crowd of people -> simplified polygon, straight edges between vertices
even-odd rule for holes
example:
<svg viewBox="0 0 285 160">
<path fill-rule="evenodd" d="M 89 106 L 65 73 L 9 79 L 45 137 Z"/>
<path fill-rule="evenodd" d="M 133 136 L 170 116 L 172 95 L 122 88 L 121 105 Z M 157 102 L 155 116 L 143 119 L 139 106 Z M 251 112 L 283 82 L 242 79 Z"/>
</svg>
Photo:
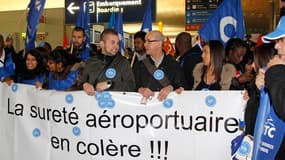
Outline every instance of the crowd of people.
<svg viewBox="0 0 285 160">
<path fill-rule="evenodd" d="M 156 97 L 161 101 L 167 98 L 168 94 L 173 91 L 179 94 L 185 90 L 246 90 L 249 98 L 247 105 L 245 117 L 247 126 L 246 133 L 253 135 L 256 116 L 259 104 L 261 86 L 265 86 L 268 90 L 278 115 L 285 121 L 285 104 L 283 98 L 285 79 L 282 75 L 285 73 L 285 17 L 282 17 L 276 29 L 273 33 L 263 36 L 263 41 L 272 43 L 266 44 L 245 43 L 247 42 L 238 38 L 229 39 L 225 47 L 219 40 L 212 40 L 205 42 L 202 37 L 197 37 L 196 43 L 192 46 L 192 36 L 186 32 L 182 32 L 177 35 L 175 42 L 176 53 L 174 57 L 170 55 L 166 55 L 163 49 L 164 41 L 164 37 L 162 33 L 158 31 L 152 31 L 148 33 L 140 31 L 134 34 L 134 51 L 128 59 L 127 59 L 119 53 L 119 38 L 117 32 L 112 29 L 105 29 L 100 36 L 100 48 L 93 44 L 90 48 L 86 47 L 85 42 L 86 36 L 83 28 L 75 27 L 72 32 L 72 44 L 70 48 L 66 49 L 60 46 L 53 49 L 50 44 L 46 42 L 30 50 L 23 50 L 17 53 L 13 47 L 13 40 L 9 35 L 6 39 L 0 34 L 0 80 L 10 85 L 13 82 L 33 85 L 38 88 L 47 89 L 54 89 L 60 91 L 84 90 L 89 95 L 93 95 L 98 91 L 118 91 L 137 92 L 141 94 L 144 102 L 152 97 Z M 285 157 L 284 153 L 279 152 L 277 157 Z M 284 139 L 281 148 L 285 149 Z M 154 95 L 157 90 L 158 95 Z"/>
<path fill-rule="evenodd" d="M 158 31 L 152 31 L 148 33 L 141 31 L 134 34 L 134 51 L 128 59 L 119 53 L 119 38 L 116 31 L 111 29 L 105 29 L 100 36 L 100 48 L 93 44 L 88 48 L 85 43 L 86 36 L 83 28 L 75 27 L 72 32 L 72 44 L 70 48 L 65 49 L 58 45 L 54 50 L 48 42 L 43 42 L 37 47 L 30 50 L 23 50 L 16 53 L 13 47 L 13 40 L 8 36 L 4 42 L 4 36 L 0 36 L 0 40 L 1 72 L 0 73 L 1 81 L 10 84 L 14 82 L 34 85 L 38 88 L 49 89 L 53 89 L 61 91 L 84 90 L 88 95 L 92 95 L 97 91 L 109 90 L 110 91 L 123 91 L 138 92 L 148 99 L 154 97 L 154 91 L 160 91 L 157 96 L 160 101 L 164 100 L 170 92 L 175 91 L 180 94 L 183 90 L 238 90 L 249 89 L 255 78 L 256 73 L 252 66 L 257 62 L 252 58 L 259 50 L 252 51 L 245 41 L 238 38 L 233 38 L 229 40 L 226 46 L 217 40 L 212 40 L 205 43 L 202 38 L 198 36 L 196 42 L 192 47 L 192 36 L 187 32 L 182 32 L 177 35 L 175 42 L 175 46 L 176 52 L 175 56 L 167 55 L 163 52 L 164 38 L 163 34 Z M 270 45 L 271 49 L 275 46 Z"/>
<path fill-rule="evenodd" d="M 0 37 L 1 47 L 1 59 L 3 59 L 1 69 L 1 81 L 11 84 L 12 82 L 34 85 L 38 88 L 59 90 L 63 91 L 80 90 L 84 90 L 88 95 L 92 95 L 97 91 L 109 90 L 110 91 L 126 91 L 139 92 L 147 99 L 153 97 L 155 91 L 159 91 L 158 100 L 164 100 L 170 92 L 175 91 L 180 94 L 183 90 L 214 90 L 245 89 L 247 83 L 253 80 L 254 74 L 251 67 L 246 67 L 251 65 L 242 63 L 243 59 L 248 47 L 243 40 L 236 38 L 231 39 L 225 48 L 219 41 L 210 41 L 206 43 L 200 37 L 192 48 L 192 38 L 190 34 L 186 32 L 182 32 L 177 35 L 175 46 L 176 50 L 176 56 L 166 55 L 163 50 L 164 40 L 163 34 L 158 31 L 152 31 L 148 33 L 141 31 L 134 34 L 134 51 L 133 56 L 127 59 L 119 53 L 119 38 L 116 31 L 109 29 L 105 29 L 102 33 L 100 39 L 100 47 L 94 46 L 87 48 L 85 44 L 85 40 L 86 36 L 83 28 L 75 27 L 72 32 L 72 44 L 70 48 L 64 49 L 60 45 L 52 50 L 51 45 L 46 42 L 42 43 L 37 47 L 27 51 L 15 52 L 11 38 Z"/>
</svg>

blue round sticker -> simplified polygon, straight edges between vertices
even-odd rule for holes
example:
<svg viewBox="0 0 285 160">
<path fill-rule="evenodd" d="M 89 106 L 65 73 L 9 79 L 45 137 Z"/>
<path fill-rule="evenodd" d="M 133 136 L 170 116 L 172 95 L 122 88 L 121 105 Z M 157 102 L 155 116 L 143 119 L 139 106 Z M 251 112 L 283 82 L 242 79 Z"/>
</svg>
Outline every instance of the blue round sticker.
<svg viewBox="0 0 285 160">
<path fill-rule="evenodd" d="M 164 99 L 163 106 L 166 108 L 171 108 L 173 105 L 173 100 L 171 99 L 166 99 L 165 101 Z"/>
<path fill-rule="evenodd" d="M 245 141 L 244 140 L 239 148 L 238 152 L 241 156 L 245 156 L 248 155 L 251 151 L 251 145 L 247 142 Z"/>
<path fill-rule="evenodd" d="M 14 83 L 13 83 L 11 87 L 12 91 L 15 92 L 18 90 L 18 85 Z"/>
<path fill-rule="evenodd" d="M 206 97 L 205 102 L 208 107 L 214 107 L 216 104 L 216 98 L 214 96 L 210 95 Z"/>
<path fill-rule="evenodd" d="M 72 130 L 72 131 L 75 136 L 79 136 L 81 132 L 79 127 L 75 126 Z"/>
<path fill-rule="evenodd" d="M 107 106 L 108 101 L 106 101 L 103 99 L 99 101 L 98 100 L 98 104 L 99 108 L 106 108 Z"/>
<path fill-rule="evenodd" d="M 74 98 L 73 98 L 72 94 L 67 94 L 65 97 L 65 101 L 69 104 L 71 104 L 72 103 Z"/>
<path fill-rule="evenodd" d="M 111 79 L 115 77 L 116 75 L 116 70 L 113 68 L 108 68 L 105 73 L 106 77 Z"/>
<path fill-rule="evenodd" d="M 156 80 L 162 80 L 163 79 L 165 75 L 163 71 L 161 69 L 157 69 L 154 73 L 153 75 Z"/>
<path fill-rule="evenodd" d="M 99 101 L 102 99 L 103 99 L 103 95 L 102 92 L 95 92 L 95 98 L 98 102 Z"/>
<path fill-rule="evenodd" d="M 113 99 L 109 99 L 107 102 L 106 107 L 110 109 L 115 107 L 115 101 Z"/>
<path fill-rule="evenodd" d="M 41 129 L 35 128 L 32 133 L 34 137 L 39 137 L 41 133 L 40 130 Z"/>
<path fill-rule="evenodd" d="M 109 92 L 105 91 L 103 92 L 102 93 L 102 97 L 105 99 L 111 99 L 111 94 Z"/>
</svg>

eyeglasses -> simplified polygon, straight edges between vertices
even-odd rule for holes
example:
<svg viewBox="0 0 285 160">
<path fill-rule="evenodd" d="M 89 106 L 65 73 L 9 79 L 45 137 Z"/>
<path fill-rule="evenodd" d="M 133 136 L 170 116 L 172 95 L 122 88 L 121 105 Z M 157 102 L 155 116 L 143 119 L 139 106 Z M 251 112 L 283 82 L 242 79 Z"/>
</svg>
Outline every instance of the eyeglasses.
<svg viewBox="0 0 285 160">
<path fill-rule="evenodd" d="M 145 43 L 149 43 L 161 41 L 162 40 L 145 40 Z"/>
</svg>

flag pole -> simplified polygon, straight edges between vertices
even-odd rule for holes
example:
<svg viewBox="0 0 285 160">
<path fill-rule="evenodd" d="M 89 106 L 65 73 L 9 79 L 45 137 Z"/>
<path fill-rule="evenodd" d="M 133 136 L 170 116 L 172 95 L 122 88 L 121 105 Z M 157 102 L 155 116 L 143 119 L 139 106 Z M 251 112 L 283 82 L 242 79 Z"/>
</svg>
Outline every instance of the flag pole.
<svg viewBox="0 0 285 160">
<path fill-rule="evenodd" d="M 21 15 L 17 22 L 18 23 L 16 23 L 18 27 L 20 23 L 24 18 L 24 16 L 26 16 L 29 6 L 29 3 L 24 11 L 24 15 L 23 13 L 22 16 Z M 26 47 L 24 47 L 23 52 L 23 57 L 25 57 Z M 12 35 L 10 36 L 12 36 L 16 33 L 12 33 Z M 27 38 L 27 33 L 26 36 Z M 25 43 L 26 43 L 26 42 L 25 41 Z"/>
<path fill-rule="evenodd" d="M 70 53 L 71 55 L 73 52 L 73 50 L 74 46 L 72 41 L 72 43 Z"/>
<path fill-rule="evenodd" d="M 136 56 L 136 54 L 134 52 L 131 63 L 131 68 L 133 68 L 134 61 Z"/>
</svg>

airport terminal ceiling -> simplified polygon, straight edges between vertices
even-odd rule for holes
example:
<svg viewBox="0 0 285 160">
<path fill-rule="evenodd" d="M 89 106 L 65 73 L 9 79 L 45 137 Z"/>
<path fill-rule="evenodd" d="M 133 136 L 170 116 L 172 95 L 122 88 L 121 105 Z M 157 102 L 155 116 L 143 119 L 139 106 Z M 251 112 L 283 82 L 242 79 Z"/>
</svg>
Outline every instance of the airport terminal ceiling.
<svg viewBox="0 0 285 160">
<path fill-rule="evenodd" d="M 245 22 L 247 30 L 247 33 L 262 33 L 270 31 L 272 27 L 275 22 L 273 19 L 275 16 L 279 19 L 279 0 L 242 0 L 243 9 L 245 18 Z M 157 17 L 156 22 L 153 23 L 153 29 L 157 29 L 157 23 L 161 20 L 163 23 L 163 30 L 164 34 L 170 37 L 174 37 L 178 33 L 185 30 L 185 0 L 157 0 Z M 31 0 L 9 0 L 9 3 L 7 3 L 7 0 L 0 0 L 1 5 L 0 7 L 0 11 L 17 10 L 24 10 L 29 2 Z M 46 4 L 45 8 L 64 8 L 64 0 L 46 0 Z M 124 29 L 128 32 L 133 33 L 140 29 L 141 24 L 137 23 L 135 24 L 124 24 Z M 273 15 L 273 10 L 275 12 Z"/>
</svg>

